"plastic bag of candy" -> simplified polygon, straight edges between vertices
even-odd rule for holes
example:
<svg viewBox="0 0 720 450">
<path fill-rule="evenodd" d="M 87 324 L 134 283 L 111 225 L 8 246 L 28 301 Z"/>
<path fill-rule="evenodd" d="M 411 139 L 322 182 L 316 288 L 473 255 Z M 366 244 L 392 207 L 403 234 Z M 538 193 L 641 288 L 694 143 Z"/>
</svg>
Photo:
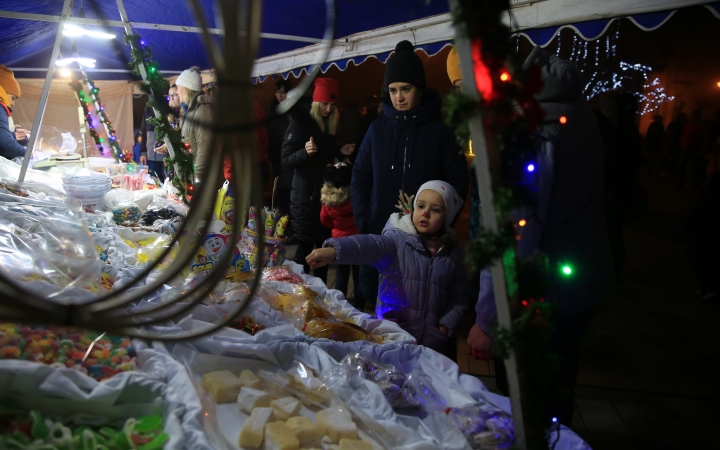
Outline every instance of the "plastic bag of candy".
<svg viewBox="0 0 720 450">
<path fill-rule="evenodd" d="M 263 273 L 262 278 L 267 281 L 278 281 L 287 282 L 293 284 L 304 284 L 304 280 L 298 275 L 294 273 L 290 267 L 282 265 L 284 266 L 267 267 L 263 269 Z"/>
<path fill-rule="evenodd" d="M 466 437 L 471 447 L 475 449 L 488 450 L 500 450 L 510 448 L 514 440 L 514 429 L 511 417 L 503 411 L 487 403 L 476 403 L 449 410 L 449 415 Z"/>
</svg>

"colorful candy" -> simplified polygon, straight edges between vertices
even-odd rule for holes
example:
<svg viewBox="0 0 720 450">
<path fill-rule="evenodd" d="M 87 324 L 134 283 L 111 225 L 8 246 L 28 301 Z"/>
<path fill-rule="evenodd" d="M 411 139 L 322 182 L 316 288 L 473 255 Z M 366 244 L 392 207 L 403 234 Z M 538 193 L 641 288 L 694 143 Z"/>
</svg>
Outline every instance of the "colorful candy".
<svg viewBox="0 0 720 450">
<path fill-rule="evenodd" d="M 280 238 L 284 237 L 289 220 L 289 218 L 287 215 L 283 215 L 277 222 L 275 229 L 274 236 L 278 238 Z"/>
<path fill-rule="evenodd" d="M 122 224 L 127 222 L 134 223 L 139 222 L 141 215 L 141 211 L 137 205 L 131 204 L 133 205 L 127 205 L 120 207 L 112 209 L 113 219 L 117 224 Z"/>
<path fill-rule="evenodd" d="M 98 332 L 87 332 L 65 327 L 47 327 L 37 326 L 33 328 L 12 323 L 0 323 L 0 359 L 20 359 L 47 364 L 54 368 L 67 367 L 88 374 L 98 380 L 103 380 L 123 371 L 133 370 L 137 368 L 136 354 L 128 338 L 105 335 L 99 338 Z"/>
<path fill-rule="evenodd" d="M 153 415 L 127 419 L 122 427 L 77 425 L 68 424 L 45 417 L 39 411 L 33 411 L 17 417 L 7 416 L 0 419 L 0 427 L 3 431 L 0 435 L 0 448 L 5 449 L 26 448 L 80 450 L 94 450 L 98 449 L 117 450 L 123 450 L 135 448 L 146 450 L 161 450 L 170 437 L 163 430 L 163 422 L 160 416 Z"/>
</svg>

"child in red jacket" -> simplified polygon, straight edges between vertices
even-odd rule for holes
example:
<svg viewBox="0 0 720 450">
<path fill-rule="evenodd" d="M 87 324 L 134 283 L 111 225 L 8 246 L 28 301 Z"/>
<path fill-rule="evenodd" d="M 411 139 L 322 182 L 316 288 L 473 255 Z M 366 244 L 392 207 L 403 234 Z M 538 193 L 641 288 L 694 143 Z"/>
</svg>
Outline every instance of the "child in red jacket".
<svg viewBox="0 0 720 450">
<path fill-rule="evenodd" d="M 341 162 L 327 168 L 324 173 L 324 184 L 321 190 L 321 199 L 322 207 L 320 215 L 321 224 L 332 230 L 332 238 L 337 238 L 361 234 L 355 223 L 350 193 L 350 186 L 352 171 L 352 165 Z M 356 287 L 354 291 L 354 307 L 363 312 L 365 303 L 357 286 L 359 282 L 359 266 L 336 265 L 336 275 L 335 288 L 341 291 L 347 297 L 348 285 L 350 274 L 350 269 L 352 268 L 353 281 Z"/>
</svg>

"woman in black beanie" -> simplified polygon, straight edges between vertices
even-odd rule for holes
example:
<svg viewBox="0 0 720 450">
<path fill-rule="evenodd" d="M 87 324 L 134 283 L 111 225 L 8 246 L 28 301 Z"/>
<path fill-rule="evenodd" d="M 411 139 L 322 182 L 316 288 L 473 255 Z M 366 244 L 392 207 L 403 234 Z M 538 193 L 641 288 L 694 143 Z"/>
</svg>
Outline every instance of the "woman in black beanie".
<svg viewBox="0 0 720 450">
<path fill-rule="evenodd" d="M 363 234 L 381 234 L 385 224 L 395 209 L 397 201 L 395 194 L 400 190 L 406 193 L 415 193 L 423 183 L 432 180 L 442 180 L 451 184 L 462 199 L 466 197 L 469 182 L 466 159 L 452 131 L 441 119 L 441 96 L 434 90 L 426 87 L 424 66 L 409 41 L 401 41 L 396 47 L 394 56 L 387 63 L 383 86 L 382 115 L 372 123 L 360 147 L 353 171 L 351 194 L 356 224 Z M 360 276 L 363 296 L 367 299 L 377 298 L 377 270 L 371 267 L 363 267 Z"/>
</svg>

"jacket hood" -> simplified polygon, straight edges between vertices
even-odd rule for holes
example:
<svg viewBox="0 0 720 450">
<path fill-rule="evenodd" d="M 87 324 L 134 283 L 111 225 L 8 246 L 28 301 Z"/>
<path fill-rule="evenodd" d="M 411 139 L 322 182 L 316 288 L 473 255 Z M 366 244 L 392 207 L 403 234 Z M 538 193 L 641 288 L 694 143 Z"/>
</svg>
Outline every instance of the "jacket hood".
<svg viewBox="0 0 720 450">
<path fill-rule="evenodd" d="M 441 109 L 442 101 L 440 95 L 434 89 L 426 88 L 423 92 L 422 104 L 418 107 L 408 111 L 398 111 L 393 107 L 391 99 L 387 96 L 382 99 L 382 106 L 384 115 L 391 120 L 414 119 L 417 126 L 423 125 L 436 119 L 441 116 Z"/>
<path fill-rule="evenodd" d="M 337 207 L 343 205 L 351 200 L 350 191 L 350 186 L 338 187 L 333 187 L 326 183 L 321 189 L 321 203 L 329 207 Z"/>
<path fill-rule="evenodd" d="M 198 93 L 193 99 L 192 98 L 188 107 L 188 112 L 189 112 L 204 104 L 211 105 L 215 102 L 215 99 L 211 96 L 200 93 Z"/>
<path fill-rule="evenodd" d="M 536 46 L 523 64 L 523 69 L 526 70 L 535 65 L 540 67 L 544 85 L 540 93 L 535 95 L 536 100 L 541 103 L 563 102 L 575 100 L 578 96 L 582 95 L 584 86 L 580 70 L 574 63 L 559 58 L 553 54 L 541 48 Z"/>
</svg>

